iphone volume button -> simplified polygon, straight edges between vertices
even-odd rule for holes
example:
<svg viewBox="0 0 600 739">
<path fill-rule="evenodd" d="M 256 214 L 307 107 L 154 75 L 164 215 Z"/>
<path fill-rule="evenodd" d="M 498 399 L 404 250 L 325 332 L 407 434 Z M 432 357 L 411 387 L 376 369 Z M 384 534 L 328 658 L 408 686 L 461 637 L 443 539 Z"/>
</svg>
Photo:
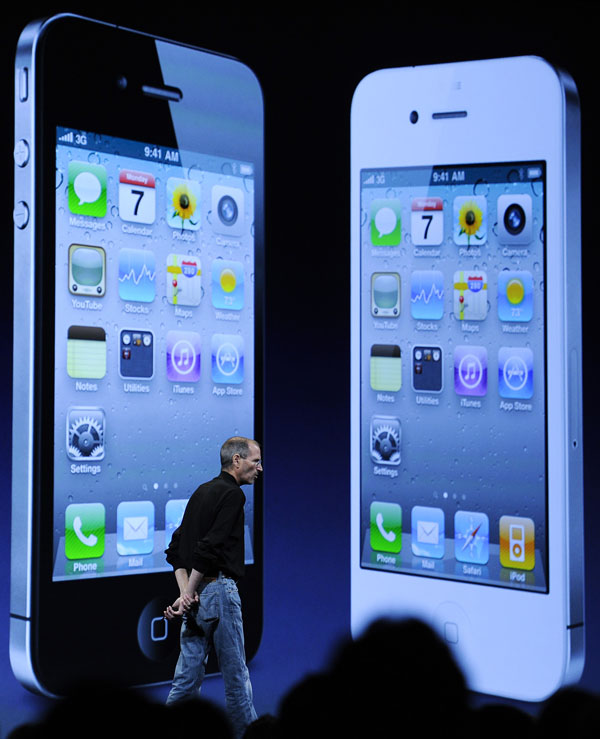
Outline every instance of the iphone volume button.
<svg viewBox="0 0 600 739">
<path fill-rule="evenodd" d="M 24 201 L 20 199 L 15 205 L 13 212 L 13 220 L 16 227 L 20 230 L 25 229 L 29 222 L 30 216 L 30 212 L 28 204 Z"/>
<path fill-rule="evenodd" d="M 16 82 L 16 95 L 19 102 L 23 103 L 27 101 L 29 96 L 29 71 L 27 67 L 22 67 L 17 69 Z"/>
<path fill-rule="evenodd" d="M 30 147 L 28 141 L 21 137 L 16 143 L 13 152 L 13 158 L 17 168 L 16 172 L 25 168 L 30 163 Z M 30 218 L 30 211 L 29 206 L 25 200 L 16 200 L 13 212 L 13 220 L 17 229 L 21 230 L 25 229 L 29 222 Z M 28 176 L 23 173 L 19 178 Z M 16 180 L 15 185 L 20 184 Z"/>
<path fill-rule="evenodd" d="M 15 163 L 19 168 L 23 168 L 29 163 L 30 159 L 30 148 L 28 143 L 26 139 L 22 138 L 16 142 L 13 152 L 13 155 Z"/>
</svg>

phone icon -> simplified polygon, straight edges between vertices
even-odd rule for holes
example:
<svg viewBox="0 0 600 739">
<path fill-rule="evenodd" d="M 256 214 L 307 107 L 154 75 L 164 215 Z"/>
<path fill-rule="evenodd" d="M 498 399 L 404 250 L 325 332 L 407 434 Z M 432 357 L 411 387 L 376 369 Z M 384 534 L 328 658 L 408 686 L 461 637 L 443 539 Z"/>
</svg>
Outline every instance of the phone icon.
<svg viewBox="0 0 600 739">
<path fill-rule="evenodd" d="M 376 524 L 380 534 L 387 542 L 391 543 L 396 540 L 396 534 L 393 530 L 386 531 L 383 525 L 383 514 L 379 512 L 376 515 Z"/>
<path fill-rule="evenodd" d="M 401 551 L 402 541 L 402 510 L 400 505 L 393 503 L 389 503 L 376 501 L 371 504 L 370 511 L 370 545 L 373 550 L 393 553 L 397 553 Z"/>
<path fill-rule="evenodd" d="M 90 503 L 88 504 L 70 504 L 65 511 L 65 555 L 69 560 L 97 558 L 104 554 L 105 542 L 105 509 L 102 503 Z"/>
<path fill-rule="evenodd" d="M 86 536 L 82 530 L 82 522 L 80 516 L 75 516 L 73 523 L 73 528 L 74 532 L 81 543 L 88 547 L 94 547 L 98 541 L 98 537 L 92 533 Z"/>
</svg>

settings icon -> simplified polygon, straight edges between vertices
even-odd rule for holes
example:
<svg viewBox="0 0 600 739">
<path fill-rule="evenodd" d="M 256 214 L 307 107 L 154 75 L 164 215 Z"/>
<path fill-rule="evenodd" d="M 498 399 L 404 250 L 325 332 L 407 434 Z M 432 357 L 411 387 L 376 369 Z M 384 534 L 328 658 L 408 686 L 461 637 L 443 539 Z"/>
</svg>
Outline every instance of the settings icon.
<svg viewBox="0 0 600 739">
<path fill-rule="evenodd" d="M 67 453 L 69 458 L 75 460 L 89 459 L 100 460 L 104 458 L 105 452 L 104 446 L 105 424 L 105 414 L 101 408 L 93 407 L 73 407 L 68 410 L 67 421 Z"/>
<path fill-rule="evenodd" d="M 401 426 L 400 421 L 397 417 L 381 416 L 373 416 L 371 420 L 371 428 L 370 432 L 371 444 L 371 457 L 373 461 L 380 464 L 393 465 L 398 465 L 401 460 L 400 450 L 401 442 Z"/>
</svg>

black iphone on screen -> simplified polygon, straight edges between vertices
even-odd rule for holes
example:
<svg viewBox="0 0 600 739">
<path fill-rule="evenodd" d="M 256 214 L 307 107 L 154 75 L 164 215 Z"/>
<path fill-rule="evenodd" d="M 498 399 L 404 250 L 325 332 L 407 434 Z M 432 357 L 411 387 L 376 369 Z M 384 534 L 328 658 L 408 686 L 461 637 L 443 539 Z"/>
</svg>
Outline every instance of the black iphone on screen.
<svg viewBox="0 0 600 739">
<path fill-rule="evenodd" d="M 163 609 L 177 594 L 175 579 L 163 553 L 196 486 L 219 473 L 219 446 L 232 434 L 262 440 L 263 108 L 261 88 L 252 71 L 236 59 L 79 17 L 64 15 L 28 25 L 18 43 L 15 74 L 15 243 L 13 493 L 10 654 L 14 673 L 27 687 L 48 694 L 61 694 L 73 680 L 89 677 L 116 678 L 134 686 L 170 680 L 178 652 L 178 629 L 162 618 Z M 248 659 L 257 651 L 262 627 L 262 482 L 246 490 L 246 576 L 241 584 Z"/>
</svg>

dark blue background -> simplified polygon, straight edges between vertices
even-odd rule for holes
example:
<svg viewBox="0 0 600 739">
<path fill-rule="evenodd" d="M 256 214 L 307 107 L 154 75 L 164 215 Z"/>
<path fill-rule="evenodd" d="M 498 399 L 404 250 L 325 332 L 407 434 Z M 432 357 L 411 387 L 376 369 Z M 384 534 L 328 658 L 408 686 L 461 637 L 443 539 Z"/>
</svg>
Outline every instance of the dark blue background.
<svg viewBox="0 0 600 739">
<path fill-rule="evenodd" d="M 599 436 L 595 426 L 599 396 L 594 378 L 597 276 L 597 216 L 594 175 L 597 152 L 591 118 L 597 88 L 592 51 L 596 42 L 591 16 L 595 3 L 571 1 L 565 10 L 540 10 L 524 1 L 517 7 L 495 3 L 495 14 L 474 3 L 368 3 L 359 13 L 341 3 L 326 15 L 303 4 L 292 17 L 228 3 L 221 15 L 200 3 L 164 3 L 151 12 L 146 4 L 113 9 L 106 3 L 93 6 L 32 4 L 0 23 L 0 81 L 4 110 L 0 156 L 2 197 L 1 242 L 3 283 L 0 343 L 0 562 L 0 731 L 3 737 L 10 728 L 38 715 L 49 701 L 29 694 L 12 676 L 8 655 L 10 529 L 10 476 L 12 304 L 12 111 L 14 50 L 21 28 L 31 19 L 64 11 L 75 12 L 237 56 L 255 70 L 263 86 L 266 118 L 266 411 L 264 444 L 265 480 L 265 615 L 262 645 L 251 666 L 257 712 L 275 712 L 282 694 L 308 672 L 323 667 L 337 642 L 349 636 L 349 114 L 353 90 L 362 77 L 378 68 L 534 53 L 570 71 L 581 95 L 583 131 L 583 278 L 586 552 L 586 609 L 587 653 L 582 685 L 600 692 L 600 603 L 596 584 L 600 579 L 600 546 L 596 531 L 599 513 L 594 460 Z M 221 679 L 207 679 L 203 694 L 223 702 Z M 60 604 L 66 619 L 78 617 L 78 604 Z M 148 691 L 162 701 L 167 686 Z"/>
</svg>

